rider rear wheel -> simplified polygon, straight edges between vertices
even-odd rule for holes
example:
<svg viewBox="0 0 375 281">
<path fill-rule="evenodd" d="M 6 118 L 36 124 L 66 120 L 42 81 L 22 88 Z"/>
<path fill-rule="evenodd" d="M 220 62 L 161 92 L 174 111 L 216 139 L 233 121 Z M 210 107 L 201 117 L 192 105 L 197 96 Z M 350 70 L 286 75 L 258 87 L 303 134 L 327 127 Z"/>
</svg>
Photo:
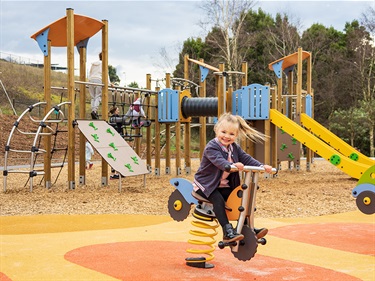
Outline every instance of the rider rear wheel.
<svg viewBox="0 0 375 281">
<path fill-rule="evenodd" d="M 191 206 L 185 199 L 179 190 L 175 189 L 172 193 L 169 198 L 168 203 L 168 211 L 171 217 L 176 221 L 181 221 L 185 220 L 188 216 L 190 212 Z"/>
</svg>

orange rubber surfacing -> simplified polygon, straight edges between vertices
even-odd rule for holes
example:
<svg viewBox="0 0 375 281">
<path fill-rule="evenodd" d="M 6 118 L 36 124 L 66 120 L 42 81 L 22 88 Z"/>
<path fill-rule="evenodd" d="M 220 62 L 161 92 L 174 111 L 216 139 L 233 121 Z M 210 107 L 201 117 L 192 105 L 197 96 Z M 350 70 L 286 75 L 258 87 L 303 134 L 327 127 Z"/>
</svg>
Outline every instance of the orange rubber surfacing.
<svg viewBox="0 0 375 281">
<path fill-rule="evenodd" d="M 297 226 L 289 225 L 273 229 L 269 231 L 269 235 L 318 246 L 366 255 L 375 256 L 375 241 L 373 240 L 375 236 L 375 224 L 356 223 L 347 224 L 345 223 L 319 223 L 317 224 L 301 224 Z"/>
<path fill-rule="evenodd" d="M 79 248 L 66 253 L 65 259 L 71 262 L 84 267 L 121 280 L 156 280 L 216 280 L 260 280 L 264 281 L 285 280 L 292 280 L 309 281 L 314 280 L 327 281 L 338 280 L 342 281 L 361 280 L 352 276 L 335 271 L 301 263 L 270 257 L 263 256 L 258 254 L 255 258 L 248 262 L 243 262 L 234 258 L 228 249 L 220 250 L 215 250 L 215 257 L 213 264 L 216 266 L 212 269 L 203 269 L 186 266 L 184 258 L 187 254 L 185 251 L 187 245 L 183 242 L 143 241 L 141 242 L 124 242 L 94 245 Z"/>
</svg>

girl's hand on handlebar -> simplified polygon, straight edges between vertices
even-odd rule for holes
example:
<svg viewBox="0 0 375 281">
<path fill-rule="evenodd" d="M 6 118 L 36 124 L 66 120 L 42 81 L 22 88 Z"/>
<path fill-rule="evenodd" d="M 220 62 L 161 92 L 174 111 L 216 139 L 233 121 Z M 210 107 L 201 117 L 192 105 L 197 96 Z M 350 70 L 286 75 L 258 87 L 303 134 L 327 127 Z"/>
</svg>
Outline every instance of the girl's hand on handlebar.
<svg viewBox="0 0 375 281">
<path fill-rule="evenodd" d="M 271 173 L 272 171 L 272 166 L 266 165 L 263 166 L 265 170 L 267 173 Z"/>
<path fill-rule="evenodd" d="M 235 163 L 232 165 L 236 166 L 239 171 L 242 171 L 244 169 L 244 165 L 240 162 L 236 162 L 238 163 Z"/>
</svg>

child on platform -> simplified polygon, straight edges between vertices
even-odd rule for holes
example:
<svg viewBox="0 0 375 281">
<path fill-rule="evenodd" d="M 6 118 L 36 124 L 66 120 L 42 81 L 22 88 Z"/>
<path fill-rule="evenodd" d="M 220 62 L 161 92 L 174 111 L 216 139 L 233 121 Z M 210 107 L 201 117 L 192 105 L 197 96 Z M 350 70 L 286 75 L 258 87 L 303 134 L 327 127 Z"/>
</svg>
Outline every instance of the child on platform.
<svg viewBox="0 0 375 281">
<path fill-rule="evenodd" d="M 240 185 L 240 179 L 239 172 L 235 172 L 231 173 L 225 172 L 225 165 L 235 165 L 241 172 L 245 165 L 250 166 L 263 166 L 266 172 L 270 173 L 273 170 L 271 166 L 263 164 L 246 153 L 242 149 L 236 142 L 238 136 L 246 137 L 255 142 L 264 140 L 265 136 L 261 133 L 249 126 L 243 118 L 229 113 L 224 113 L 219 119 L 214 128 L 216 137 L 207 143 L 203 155 L 199 169 L 195 175 L 193 184 L 194 189 L 197 193 L 210 201 L 213 205 L 213 209 L 218 220 L 223 229 L 223 242 L 231 242 L 241 240 L 245 237 L 238 233 L 229 222 L 225 209 L 225 203 L 233 189 Z M 264 228 L 259 229 L 253 229 L 258 239 L 263 237 L 267 234 L 268 230 Z"/>
<path fill-rule="evenodd" d="M 130 105 L 129 109 L 125 115 L 126 117 L 130 117 L 132 122 L 132 127 L 137 128 L 142 127 L 144 124 L 142 120 L 141 122 L 141 117 L 146 118 L 146 115 L 143 109 L 143 107 L 141 103 L 141 99 L 139 98 L 138 98 Z"/>
</svg>

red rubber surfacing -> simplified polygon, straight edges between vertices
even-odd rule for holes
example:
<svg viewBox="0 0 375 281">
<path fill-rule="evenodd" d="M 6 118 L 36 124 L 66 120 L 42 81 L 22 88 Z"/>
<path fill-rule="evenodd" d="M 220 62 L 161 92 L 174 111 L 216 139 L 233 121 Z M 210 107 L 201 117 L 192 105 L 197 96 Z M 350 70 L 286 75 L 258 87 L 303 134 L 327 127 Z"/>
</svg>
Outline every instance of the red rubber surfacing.
<svg viewBox="0 0 375 281">
<path fill-rule="evenodd" d="M 325 281 L 338 280 L 342 281 L 361 280 L 352 276 L 331 270 L 305 264 L 264 256 L 257 254 L 250 261 L 244 262 L 237 260 L 228 249 L 214 251 L 215 258 L 209 262 L 216 266 L 212 269 L 203 269 L 190 267 L 185 264 L 185 259 L 189 254 L 185 250 L 191 246 L 186 242 L 142 241 L 138 242 L 126 242 L 92 245 L 75 249 L 65 254 L 65 260 L 121 280 L 203 280 L 207 281 L 212 280 L 244 280 L 248 281 L 253 280 L 271 281 L 280 280 L 298 280 L 307 281 L 316 280 Z"/>
</svg>

